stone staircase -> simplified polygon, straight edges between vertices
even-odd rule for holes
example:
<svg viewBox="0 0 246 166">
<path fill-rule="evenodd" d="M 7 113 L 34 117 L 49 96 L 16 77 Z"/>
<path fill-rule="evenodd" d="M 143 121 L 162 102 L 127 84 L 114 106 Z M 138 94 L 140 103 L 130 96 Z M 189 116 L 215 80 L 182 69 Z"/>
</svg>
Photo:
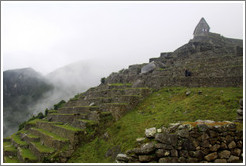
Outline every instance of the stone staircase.
<svg viewBox="0 0 246 166">
<path fill-rule="evenodd" d="M 25 162 L 23 163 L 48 162 L 66 162 L 79 144 L 88 142 L 101 132 L 107 125 L 107 123 L 117 120 L 121 117 L 128 111 L 132 109 L 146 96 L 151 93 L 151 89 L 147 88 L 132 88 L 131 84 L 113 84 L 103 85 L 103 84 L 95 88 L 92 88 L 70 100 L 62 107 L 57 110 L 50 110 L 44 119 L 38 119 L 28 122 L 24 129 L 9 137 L 4 139 L 4 162 L 8 163 Z"/>
</svg>

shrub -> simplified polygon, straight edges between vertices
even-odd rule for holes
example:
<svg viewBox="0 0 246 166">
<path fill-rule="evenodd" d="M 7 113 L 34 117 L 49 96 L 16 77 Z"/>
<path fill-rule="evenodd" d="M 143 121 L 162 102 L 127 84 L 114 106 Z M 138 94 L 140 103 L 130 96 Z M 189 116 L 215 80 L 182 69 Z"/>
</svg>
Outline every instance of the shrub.
<svg viewBox="0 0 246 166">
<path fill-rule="evenodd" d="M 60 101 L 60 102 L 54 105 L 54 110 L 57 110 L 63 106 L 66 102 L 63 100 Z"/>
<path fill-rule="evenodd" d="M 102 79 L 101 77 L 101 83 L 104 84 L 106 79 L 104 76 Z"/>
</svg>

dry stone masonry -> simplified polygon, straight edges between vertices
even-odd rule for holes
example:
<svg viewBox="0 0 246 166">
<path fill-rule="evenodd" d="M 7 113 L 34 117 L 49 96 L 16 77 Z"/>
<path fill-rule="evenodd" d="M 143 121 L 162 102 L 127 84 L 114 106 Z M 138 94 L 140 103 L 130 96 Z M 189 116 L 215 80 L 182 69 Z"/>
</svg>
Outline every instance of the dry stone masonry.
<svg viewBox="0 0 246 166">
<path fill-rule="evenodd" d="M 242 162 L 243 152 L 243 131 L 237 129 L 237 124 L 228 121 L 222 122 L 216 122 L 209 120 L 197 120 L 196 122 L 176 123 L 172 124 L 167 128 L 163 127 L 159 129 L 154 128 L 146 129 L 145 132 L 146 137 L 137 139 L 138 147 L 127 151 L 126 154 L 118 154 L 116 158 L 116 162 L 125 163 L 129 162 L 132 163 L 140 163 L 144 162 L 153 163 L 218 163 L 229 163 Z"/>
</svg>

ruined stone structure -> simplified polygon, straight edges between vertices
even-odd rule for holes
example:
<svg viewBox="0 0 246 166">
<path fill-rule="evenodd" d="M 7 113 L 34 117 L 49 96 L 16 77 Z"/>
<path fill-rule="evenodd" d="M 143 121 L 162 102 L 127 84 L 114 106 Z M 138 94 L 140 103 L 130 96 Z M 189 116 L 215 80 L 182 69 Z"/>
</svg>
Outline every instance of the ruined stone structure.
<svg viewBox="0 0 246 166">
<path fill-rule="evenodd" d="M 167 128 L 164 127 L 160 129 L 151 128 L 153 132 L 145 132 L 146 137 L 142 138 L 139 138 L 136 140 L 139 145 L 135 148 L 127 151 L 126 154 L 118 154 L 115 161 L 122 163 L 132 162 L 137 163 L 142 163 L 146 162 L 155 163 L 212 163 L 210 162 L 219 163 L 225 163 L 242 162 L 243 138 L 243 130 L 236 130 L 236 124 L 231 122 L 216 122 L 208 120 L 202 121 L 201 119 L 196 122 L 190 123 L 178 123 L 172 124 Z"/>
<path fill-rule="evenodd" d="M 78 144 L 85 143 L 96 136 L 102 134 L 99 132 L 114 120 L 118 120 L 130 110 L 134 108 L 139 102 L 150 94 L 153 90 L 157 90 L 163 87 L 168 86 L 205 87 L 243 87 L 243 44 L 242 40 L 230 39 L 209 32 L 209 27 L 203 18 L 194 31 L 194 38 L 173 52 L 161 53 L 160 57 L 156 58 L 150 58 L 149 63 L 143 64 L 131 65 L 128 69 L 124 69 L 107 77 L 103 83 L 96 87 L 90 89 L 67 102 L 63 107 L 56 110 L 50 110 L 46 118 L 29 122 L 24 129 L 8 138 L 4 138 L 4 162 L 15 159 L 21 162 L 66 162 L 72 154 Z M 240 158 L 241 151 L 237 149 L 242 147 L 239 142 L 241 138 L 240 135 L 232 140 L 230 136 L 228 143 L 232 142 L 233 151 L 228 152 L 228 148 L 222 149 L 227 151 L 222 153 L 230 153 L 234 158 L 229 155 L 226 158 L 220 157 L 220 152 L 213 151 L 213 155 L 209 152 L 204 156 L 209 155 L 207 161 L 214 161 L 218 158 L 228 162 Z M 206 138 L 210 143 L 207 148 L 217 149 L 217 143 L 221 148 L 224 140 L 219 140 L 212 143 L 213 138 Z M 191 72 L 191 76 L 185 77 L 185 69 Z M 174 158 L 177 150 L 167 154 Z M 194 138 L 205 139 L 200 137 L 204 133 L 198 133 Z M 190 140 L 186 138 L 185 144 L 190 148 Z M 160 159 L 164 162 L 173 161 L 173 159 Z M 234 129 L 230 135 L 233 137 L 237 135 Z M 141 160 L 147 161 L 145 153 L 144 156 Z M 187 154 L 189 149 L 185 149 L 184 154 Z M 208 133 L 204 136 L 209 137 L 212 135 Z M 200 160 L 192 160 L 187 161 L 195 162 Z M 209 33 L 205 36 L 200 34 Z M 176 149 L 173 146 L 170 150 Z M 197 151 L 192 149 L 192 153 Z M 220 132 L 223 135 L 227 133 Z M 220 129 L 212 129 L 216 131 Z M 178 159 L 176 155 L 175 161 Z"/>
<path fill-rule="evenodd" d="M 193 33 L 194 37 L 197 36 L 203 36 L 208 35 L 210 28 L 205 19 L 203 18 L 202 17 L 195 29 Z"/>
</svg>

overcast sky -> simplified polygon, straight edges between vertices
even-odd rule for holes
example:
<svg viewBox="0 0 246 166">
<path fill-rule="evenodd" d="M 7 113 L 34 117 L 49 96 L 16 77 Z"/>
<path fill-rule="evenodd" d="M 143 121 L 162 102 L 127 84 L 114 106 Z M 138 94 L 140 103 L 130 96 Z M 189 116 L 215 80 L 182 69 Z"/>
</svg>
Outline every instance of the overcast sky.
<svg viewBox="0 0 246 166">
<path fill-rule="evenodd" d="M 1 2 L 1 31 L 3 70 L 13 69 L 18 68 L 31 67 L 40 72 L 46 74 L 60 67 L 79 60 L 90 61 L 96 61 L 99 63 L 104 63 L 115 72 L 123 68 L 127 68 L 130 64 L 147 63 L 149 58 L 158 57 L 161 52 L 173 51 L 190 40 L 193 36 L 193 30 L 203 16 L 210 26 L 210 31 L 218 33 L 226 37 L 238 38 L 243 39 L 243 24 L 244 8 L 242 3 L 195 3 L 193 2 L 189 3 L 141 2 L 41 2 L 5 2 Z"/>
</svg>

